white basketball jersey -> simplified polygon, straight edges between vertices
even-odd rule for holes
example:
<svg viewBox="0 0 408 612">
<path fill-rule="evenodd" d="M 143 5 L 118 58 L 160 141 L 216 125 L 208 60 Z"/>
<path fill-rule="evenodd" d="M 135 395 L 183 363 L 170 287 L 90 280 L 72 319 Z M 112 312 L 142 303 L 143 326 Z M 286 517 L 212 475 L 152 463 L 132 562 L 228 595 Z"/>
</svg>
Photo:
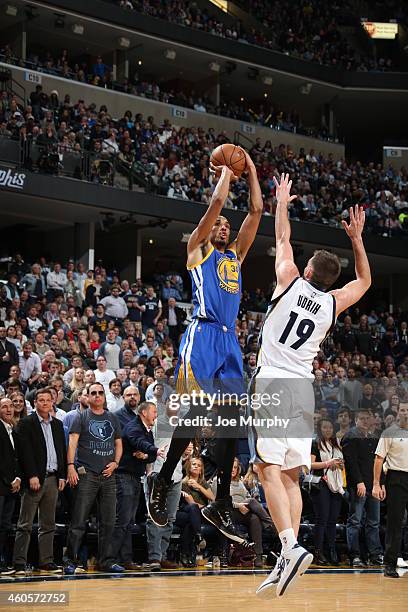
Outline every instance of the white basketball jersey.
<svg viewBox="0 0 408 612">
<path fill-rule="evenodd" d="M 336 308 L 335 297 L 316 288 L 303 278 L 298 277 L 289 285 L 283 293 L 272 300 L 264 321 L 260 338 L 257 365 L 262 366 L 268 366 L 282 370 L 282 378 L 285 372 L 295 374 L 301 377 L 314 378 L 312 374 L 312 363 L 318 352 L 320 345 L 335 322 Z"/>
</svg>

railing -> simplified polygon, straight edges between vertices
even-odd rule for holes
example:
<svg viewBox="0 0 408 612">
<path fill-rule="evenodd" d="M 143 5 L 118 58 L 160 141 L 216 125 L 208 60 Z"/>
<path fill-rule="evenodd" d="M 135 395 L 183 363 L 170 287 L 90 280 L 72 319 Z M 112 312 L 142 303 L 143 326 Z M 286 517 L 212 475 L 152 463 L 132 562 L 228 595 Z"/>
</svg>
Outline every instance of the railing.
<svg viewBox="0 0 408 612">
<path fill-rule="evenodd" d="M 99 153 L 91 152 L 85 149 L 68 147 L 64 144 L 53 142 L 47 143 L 43 142 L 39 143 L 31 138 L 20 141 L 0 134 L 0 161 L 17 168 L 24 168 L 30 171 L 44 174 L 68 177 L 74 179 L 96 183 L 122 189 L 132 190 L 136 187 L 144 191 L 166 196 L 170 183 L 162 182 L 152 174 L 148 166 L 139 161 L 128 162 L 124 156 L 112 151 L 104 150 Z M 386 226 L 371 225 L 369 218 L 366 227 L 366 233 L 386 237 L 408 238 L 408 222 L 404 222 L 401 229 L 393 229 Z M 322 222 L 331 227 L 340 227 L 338 222 L 333 218 Z M 292 221 L 304 221 L 308 223 L 315 223 L 314 219 L 300 218 L 292 216 Z M 235 135 L 246 138 L 244 134 L 237 131 Z"/>
<path fill-rule="evenodd" d="M 0 67 L 0 91 L 4 91 L 15 96 L 25 107 L 26 101 L 26 91 L 23 85 L 14 79 L 11 70 L 6 68 Z M 0 54 L 0 60 L 4 62 L 4 56 Z"/>
<path fill-rule="evenodd" d="M 141 162 L 135 161 L 129 162 L 122 156 L 117 154 L 114 149 L 109 150 L 109 145 L 99 153 L 92 152 L 83 148 L 66 146 L 57 142 L 40 142 L 30 137 L 24 140 L 18 140 L 6 135 L 0 135 L 0 161 L 12 166 L 46 174 L 65 176 L 71 178 L 132 190 L 135 185 L 147 191 L 153 191 L 153 183 L 147 169 Z"/>
</svg>

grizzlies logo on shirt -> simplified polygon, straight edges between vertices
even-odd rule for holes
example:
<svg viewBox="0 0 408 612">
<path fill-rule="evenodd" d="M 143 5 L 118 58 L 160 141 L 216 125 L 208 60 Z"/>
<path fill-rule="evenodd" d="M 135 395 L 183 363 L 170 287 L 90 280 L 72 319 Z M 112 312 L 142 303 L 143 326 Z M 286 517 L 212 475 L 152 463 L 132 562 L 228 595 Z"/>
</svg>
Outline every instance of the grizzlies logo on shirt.
<svg viewBox="0 0 408 612">
<path fill-rule="evenodd" d="M 90 420 L 89 426 L 89 430 L 92 435 L 93 436 L 98 439 L 105 442 L 113 436 L 114 431 L 111 422 L 107 420 L 103 421 Z"/>
</svg>

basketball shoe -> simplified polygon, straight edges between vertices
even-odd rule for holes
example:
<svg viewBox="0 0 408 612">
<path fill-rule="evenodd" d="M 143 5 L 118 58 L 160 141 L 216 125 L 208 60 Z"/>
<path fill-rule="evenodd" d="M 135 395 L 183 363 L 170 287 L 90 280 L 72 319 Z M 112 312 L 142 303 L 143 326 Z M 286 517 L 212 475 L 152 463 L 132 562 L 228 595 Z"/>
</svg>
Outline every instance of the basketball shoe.
<svg viewBox="0 0 408 612">
<path fill-rule="evenodd" d="M 274 569 L 272 571 L 258 588 L 256 591 L 256 595 L 261 598 L 274 597 L 276 596 L 276 587 L 280 579 L 282 571 L 285 567 L 285 561 L 281 553 L 277 559 Z"/>
<path fill-rule="evenodd" d="M 297 578 L 303 575 L 313 561 L 313 555 L 297 543 L 289 550 L 282 554 L 284 564 L 276 590 L 277 597 L 281 597 L 289 591 L 294 585 Z"/>
<path fill-rule="evenodd" d="M 215 500 L 202 509 L 202 514 L 206 520 L 216 527 L 223 535 L 231 540 L 240 544 L 247 544 L 247 540 L 238 533 L 232 521 L 231 512 L 233 510 L 231 501 L 227 499 L 223 500 Z"/>
<path fill-rule="evenodd" d="M 156 473 L 153 473 L 147 477 L 147 490 L 148 494 L 147 499 L 147 508 L 149 516 L 153 523 L 160 527 L 166 526 L 168 522 L 167 501 L 168 483 Z"/>
</svg>

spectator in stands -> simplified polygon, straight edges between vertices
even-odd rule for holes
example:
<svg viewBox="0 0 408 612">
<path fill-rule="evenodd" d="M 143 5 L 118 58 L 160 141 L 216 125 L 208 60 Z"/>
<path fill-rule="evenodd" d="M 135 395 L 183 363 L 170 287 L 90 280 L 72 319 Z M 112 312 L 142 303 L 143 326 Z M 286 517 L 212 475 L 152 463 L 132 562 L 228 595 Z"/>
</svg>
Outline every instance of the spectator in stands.
<svg viewBox="0 0 408 612">
<path fill-rule="evenodd" d="M 98 356 L 103 356 L 106 360 L 108 369 L 115 371 L 122 367 L 123 363 L 123 354 L 121 350 L 120 344 L 118 343 L 116 334 L 114 330 L 110 329 L 106 335 L 106 341 L 102 343 L 99 347 L 98 352 Z"/>
<path fill-rule="evenodd" d="M 152 402 L 143 402 L 138 406 L 136 419 L 129 419 L 123 430 L 123 441 L 126 452 L 126 456 L 124 460 L 124 468 L 129 470 L 132 466 L 132 471 L 140 478 L 146 471 L 146 467 L 148 463 L 153 463 L 157 457 L 164 455 L 164 449 L 157 447 L 154 442 L 152 428 L 157 418 L 157 408 Z M 149 566 L 154 562 L 154 566 L 149 569 L 160 569 L 160 560 L 149 559 Z M 140 489 L 133 488 L 139 497 Z M 129 520 L 131 519 L 129 507 L 127 514 Z M 128 393 L 132 393 L 132 387 L 127 388 Z M 135 508 L 132 509 L 135 513 Z"/>
<path fill-rule="evenodd" d="M 251 496 L 243 481 L 241 474 L 242 468 L 239 459 L 235 457 L 232 472 L 230 493 L 232 500 L 234 509 L 232 513 L 233 522 L 244 526 L 248 529 L 250 540 L 254 542 L 254 551 L 256 555 L 254 562 L 255 567 L 263 567 L 263 563 L 262 556 L 263 552 L 262 535 L 262 529 L 273 530 L 273 524 L 272 519 L 259 501 Z"/>
<path fill-rule="evenodd" d="M 104 314 L 105 312 L 105 307 L 103 303 L 101 305 L 100 303 L 103 298 L 108 295 L 109 291 L 109 286 L 107 282 L 102 279 L 102 275 L 98 272 L 95 272 L 94 278 L 91 283 L 89 283 L 85 291 L 85 305 L 89 305 L 94 307 L 99 306 L 96 308 L 97 314 L 100 305 L 104 308 Z M 118 302 L 119 306 L 121 305 L 121 302 Z"/>
<path fill-rule="evenodd" d="M 311 496 L 315 517 L 315 562 L 319 565 L 339 565 L 339 560 L 335 546 L 336 534 L 336 526 L 342 503 L 343 487 L 343 455 L 334 432 L 333 423 L 328 419 L 321 419 L 317 425 L 317 438 L 312 442 L 311 459 L 311 466 L 314 475 L 321 478 L 317 490 L 311 489 Z M 328 560 L 325 552 L 324 547 L 325 535 L 327 540 Z"/>
<path fill-rule="evenodd" d="M 23 393 L 19 391 L 14 392 L 9 394 L 9 397 L 13 405 L 14 413 L 13 422 L 14 420 L 14 426 L 18 426 L 17 425 L 20 419 L 21 419 L 28 415 L 26 401 Z"/>
<path fill-rule="evenodd" d="M 373 470 L 376 449 L 378 438 L 371 434 L 369 430 L 370 424 L 370 411 L 359 408 L 356 415 L 356 425 L 343 437 L 342 446 L 345 462 L 348 489 L 350 496 L 350 509 L 347 524 L 347 543 L 352 567 L 364 567 L 364 563 L 361 557 L 360 548 L 360 531 L 363 524 L 363 516 L 365 511 L 364 531 L 370 564 L 377 565 L 382 565 L 382 548 L 379 535 L 380 513 L 380 502 L 372 496 Z"/>
<path fill-rule="evenodd" d="M 78 486 L 71 522 L 67 538 L 67 557 L 64 564 L 64 574 L 71 575 L 75 573 L 79 549 L 86 527 L 86 523 L 92 506 L 97 499 L 99 507 L 99 528 L 98 569 L 112 573 L 122 573 L 125 569 L 116 563 L 112 555 L 113 535 L 116 511 L 116 483 L 114 472 L 118 468 L 122 453 L 122 442 L 119 422 L 116 416 L 104 410 L 105 398 L 105 391 L 102 383 L 96 382 L 89 385 L 88 392 L 89 408 L 77 415 L 70 428 L 68 454 L 68 481 L 71 487 Z"/>
<path fill-rule="evenodd" d="M 111 295 L 105 297 L 100 300 L 100 304 L 104 306 L 105 310 L 105 314 L 113 320 L 118 323 L 122 323 L 128 314 L 128 309 L 125 301 L 120 295 L 120 287 L 116 285 L 112 287 L 111 291 Z"/>
<path fill-rule="evenodd" d="M 361 382 L 356 378 L 356 370 L 354 367 L 350 367 L 347 372 L 347 378 L 343 381 L 340 382 L 339 397 L 340 403 L 347 406 L 354 412 L 358 409 L 363 395 Z"/>
<path fill-rule="evenodd" d="M 28 549 L 32 531 L 33 521 L 38 509 L 39 528 L 38 533 L 39 559 L 39 568 L 48 573 L 61 573 L 60 569 L 54 562 L 53 544 L 55 529 L 55 513 L 58 496 L 58 492 L 64 490 L 67 470 L 65 441 L 62 423 L 49 415 L 52 410 L 52 395 L 49 388 L 37 389 L 35 397 L 35 412 L 20 420 L 17 430 L 18 436 L 18 452 L 23 478 L 23 491 L 14 547 L 13 557 L 14 567 L 16 575 L 25 574 Z"/>
<path fill-rule="evenodd" d="M 138 507 L 141 490 L 140 478 L 145 472 L 147 455 L 141 451 L 134 451 L 130 446 L 126 436 L 123 436 L 123 454 L 116 474 L 117 494 L 117 508 L 115 528 L 113 536 L 113 557 L 127 570 L 141 569 L 133 560 L 132 532 Z M 135 387 L 130 386 L 124 390 L 124 406 L 115 413 L 124 432 L 126 425 L 137 419 L 140 394 Z"/>
<path fill-rule="evenodd" d="M 121 381 L 117 378 L 113 378 L 109 383 L 109 391 L 106 397 L 107 407 L 108 410 L 115 413 L 124 407 L 125 403 L 124 399 L 122 396 L 122 388 Z"/>
<path fill-rule="evenodd" d="M 47 276 L 47 297 L 48 301 L 53 301 L 58 296 L 63 295 L 64 289 L 66 285 L 67 281 L 66 274 L 62 271 L 60 263 L 56 262 L 53 267 L 53 271 L 49 272 Z"/>
<path fill-rule="evenodd" d="M 105 390 L 106 395 L 109 391 L 109 384 L 115 377 L 115 373 L 111 370 L 107 369 L 107 362 L 105 356 L 98 356 L 96 360 L 97 369 L 95 371 L 95 381 L 102 384 Z"/>
<path fill-rule="evenodd" d="M 336 432 L 336 436 L 340 445 L 341 445 L 343 437 L 347 434 L 350 429 L 352 421 L 351 410 L 346 406 L 342 406 L 338 411 L 336 417 L 336 421 L 339 426 Z"/>
<path fill-rule="evenodd" d="M 201 545 L 201 508 L 205 507 L 209 502 L 214 500 L 215 496 L 209 484 L 204 477 L 204 464 L 201 458 L 193 457 L 185 464 L 186 474 L 182 482 L 182 496 L 180 502 L 180 507 L 177 512 L 176 523 L 182 529 L 181 538 L 181 562 L 184 567 L 195 567 L 195 553 L 196 547 Z"/>
<path fill-rule="evenodd" d="M 39 378 L 42 370 L 41 361 L 38 355 L 33 352 L 33 345 L 29 342 L 25 342 L 21 352 L 19 355 L 19 365 L 21 373 L 21 381 L 25 383 L 30 388 L 34 385 Z"/>
<path fill-rule="evenodd" d="M 12 366 L 19 365 L 19 356 L 16 348 L 14 344 L 7 339 L 7 330 L 5 326 L 3 321 L 0 321 L 0 382 L 7 380 Z"/>
<path fill-rule="evenodd" d="M 7 549 L 6 544 L 8 535 L 11 530 L 12 524 L 12 519 L 18 492 L 19 492 L 22 478 L 18 457 L 17 444 L 17 435 L 13 429 L 15 424 L 14 415 L 14 405 L 10 398 L 2 398 L 0 401 L 0 575 L 5 575 L 13 573 L 13 569 L 10 566 L 10 560 L 7 556 Z"/>
<path fill-rule="evenodd" d="M 176 301 L 175 297 L 169 297 L 163 308 L 162 317 L 164 319 L 166 319 L 169 332 L 168 333 L 170 338 L 176 347 L 178 347 L 180 335 L 183 331 L 183 324 L 186 318 L 186 314 L 184 310 L 176 305 Z M 181 299 L 181 297 L 177 299 Z"/>
<path fill-rule="evenodd" d="M 142 319 L 143 330 L 145 333 L 147 329 L 155 326 L 160 318 L 162 314 L 162 304 L 160 299 L 155 295 L 153 286 L 149 285 L 146 290 L 145 301 L 145 306 L 146 310 L 143 314 Z"/>
</svg>

